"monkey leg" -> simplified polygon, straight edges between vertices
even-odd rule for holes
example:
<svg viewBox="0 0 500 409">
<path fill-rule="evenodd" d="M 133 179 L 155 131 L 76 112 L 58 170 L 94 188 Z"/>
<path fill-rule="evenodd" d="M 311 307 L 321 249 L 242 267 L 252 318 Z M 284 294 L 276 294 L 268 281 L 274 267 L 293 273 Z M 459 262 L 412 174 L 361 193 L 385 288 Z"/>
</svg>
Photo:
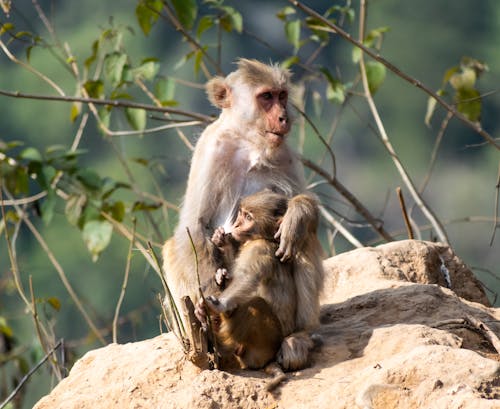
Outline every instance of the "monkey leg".
<svg viewBox="0 0 500 409">
<path fill-rule="evenodd" d="M 322 264 L 321 257 L 314 255 L 315 247 L 309 250 L 313 255 L 312 259 L 300 254 L 294 261 L 294 276 L 297 294 L 297 307 L 295 323 L 295 331 L 303 330 L 310 331 L 316 329 L 319 325 L 320 305 L 319 298 L 323 283 L 323 276 L 324 274 Z"/>
<path fill-rule="evenodd" d="M 308 366 L 309 362 L 309 354 L 315 345 L 309 334 L 305 332 L 297 332 L 288 336 L 283 340 L 279 351 L 277 355 L 277 361 L 285 371 L 292 371 L 302 369 Z"/>
</svg>

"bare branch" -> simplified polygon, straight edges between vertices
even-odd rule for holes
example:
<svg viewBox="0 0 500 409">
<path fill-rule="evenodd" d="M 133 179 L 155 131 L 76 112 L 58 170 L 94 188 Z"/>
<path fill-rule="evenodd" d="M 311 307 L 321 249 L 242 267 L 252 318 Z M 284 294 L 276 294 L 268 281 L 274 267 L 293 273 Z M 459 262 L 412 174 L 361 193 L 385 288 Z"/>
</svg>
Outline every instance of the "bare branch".
<svg viewBox="0 0 500 409">
<path fill-rule="evenodd" d="M 365 96 L 366 99 L 376 124 L 382 141 L 384 145 L 395 165 L 402 179 L 416 203 L 422 212 L 431 223 L 441 242 L 448 244 L 449 241 L 443 226 L 439 220 L 420 195 L 417 190 L 414 184 L 395 151 L 390 141 L 373 99 L 369 86 L 364 59 L 364 55 L 362 54 L 359 62 Z M 364 38 L 366 4 L 365 0 L 361 0 L 360 13 L 360 39 Z"/>
<path fill-rule="evenodd" d="M 93 98 L 89 98 L 69 96 L 52 96 L 36 94 L 28 94 L 24 93 L 0 90 L 0 95 L 11 97 L 38 100 L 60 101 L 67 102 L 79 102 L 87 104 L 104 105 L 115 107 L 123 107 L 145 109 L 143 110 L 150 111 L 161 112 L 184 116 L 204 122 L 212 122 L 214 118 L 208 116 L 183 110 L 165 107 L 158 107 L 153 105 L 121 100 L 110 100 Z"/>
<path fill-rule="evenodd" d="M 30 220 L 23 209 L 21 209 L 18 205 L 14 205 L 16 212 L 18 216 L 28 228 L 40 245 L 56 270 L 64 286 L 89 327 L 101 344 L 105 345 L 106 343 L 100 332 L 84 308 L 79 298 L 70 283 L 63 269 L 48 246 L 46 242 L 39 232 Z"/>
<path fill-rule="evenodd" d="M 0 47 L 11 61 L 21 66 L 35 75 L 41 79 L 49 85 L 58 92 L 61 96 L 65 95 L 64 91 L 53 81 L 45 75 L 40 72 L 34 68 L 30 65 L 18 59 L 13 55 L 3 41 L 0 40 Z"/>
<path fill-rule="evenodd" d="M 404 199 L 401 188 L 397 186 L 397 189 L 396 189 L 400 205 L 402 211 L 403 217 L 407 231 L 408 237 L 410 239 L 414 239 L 414 235 L 413 231 L 408 215 Z"/>
<path fill-rule="evenodd" d="M 0 409 L 5 408 L 9 402 L 13 399 L 24 385 L 29 379 L 47 360 L 57 349 L 61 347 L 63 341 L 59 340 L 57 344 L 49 351 L 45 355 L 34 367 L 30 369 L 28 373 L 26 373 L 16 386 L 16 387 L 11 393 L 0 405 Z"/>
<path fill-rule="evenodd" d="M 360 215 L 362 215 L 373 228 L 385 241 L 393 241 L 394 239 L 384 228 L 381 224 L 365 207 L 346 187 L 339 182 L 337 178 L 332 176 L 313 162 L 302 157 L 301 160 L 304 165 L 315 172 L 322 177 L 342 195 L 355 209 Z"/>
<path fill-rule="evenodd" d="M 497 229 L 499 226 L 499 214 L 498 216 L 499 208 L 500 184 L 500 164 L 499 162 L 498 170 L 496 186 L 495 188 L 496 192 L 495 197 L 495 201 L 494 218 L 493 225 L 492 234 L 490 242 L 490 247 L 494 245 L 493 244 L 495 237 Z"/>
<path fill-rule="evenodd" d="M 126 263 L 125 271 L 121 288 L 120 294 L 115 308 L 115 312 L 112 327 L 112 337 L 113 343 L 117 343 L 117 327 L 120 309 L 124 298 L 126 289 L 127 287 L 131 264 L 133 246 L 135 242 L 136 221 L 134 218 L 134 223 L 132 233 L 132 239 L 130 240 Z"/>
</svg>

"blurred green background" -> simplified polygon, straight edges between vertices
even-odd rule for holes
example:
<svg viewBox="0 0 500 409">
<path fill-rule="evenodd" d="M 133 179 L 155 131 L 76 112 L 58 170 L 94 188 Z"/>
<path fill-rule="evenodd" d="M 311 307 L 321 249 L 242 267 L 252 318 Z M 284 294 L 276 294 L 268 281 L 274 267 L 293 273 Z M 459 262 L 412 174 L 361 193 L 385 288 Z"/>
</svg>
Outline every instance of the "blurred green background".
<svg viewBox="0 0 500 409">
<path fill-rule="evenodd" d="M 500 108 L 500 2 L 493 0 L 439 0 L 416 2 L 408 0 L 369 0 L 368 30 L 386 26 L 391 28 L 384 36 L 381 54 L 399 68 L 435 90 L 439 89 L 446 70 L 458 64 L 464 55 L 487 63 L 489 69 L 476 84 L 482 93 L 492 92 L 483 99 L 482 126 L 494 137 L 499 138 L 498 115 Z M 489 244 L 492 235 L 499 153 L 479 136 L 456 120 L 452 120 L 439 150 L 434 172 L 424 196 L 446 228 L 454 250 L 471 267 L 487 288 L 493 302 L 499 289 L 500 238 Z M 91 46 L 105 27 L 123 28 L 123 45 L 134 65 L 151 56 L 157 58 L 160 65 L 159 74 L 176 79 L 175 98 L 178 108 L 208 114 L 218 113 L 208 103 L 201 85 L 206 81 L 202 74 L 193 75 L 192 60 L 177 68 L 189 47 L 166 21 L 158 21 L 147 38 L 141 31 L 135 15 L 137 1 L 57 0 L 38 3 L 55 27 L 59 41 L 68 45 L 79 64 L 92 54 Z M 313 112 L 311 100 L 305 108 L 322 133 L 328 134 L 333 116 L 341 118 L 332 143 L 336 158 L 337 176 L 364 204 L 373 214 L 382 218 L 387 229 L 399 238 L 406 237 L 395 190 L 402 182 L 381 143 L 369 127 L 371 117 L 364 101 L 358 97 L 345 110 L 324 100 L 320 114 Z M 156 183 L 167 201 L 180 205 L 189 167 L 190 151 L 173 130 L 139 136 L 113 137 L 114 146 L 98 130 L 92 117 L 79 146 L 88 152 L 79 157 L 79 164 L 119 181 L 127 180 L 116 154 L 118 148 L 127 159 L 142 158 L 129 164 L 138 184 L 145 191 L 153 191 Z M 80 231 L 67 223 L 63 203 L 57 203 L 52 223 L 46 225 L 36 216 L 31 217 L 91 315 L 101 328 L 110 328 L 126 265 L 128 242 L 117 234 L 95 263 L 87 250 Z M 374 97 L 393 145 L 418 187 L 425 176 L 443 112 L 437 110 L 429 128 L 424 123 L 428 96 L 391 73 L 387 73 L 385 81 Z M 77 357 L 98 345 L 64 288 L 46 254 L 23 224 L 17 239 L 17 257 L 25 289 L 31 275 L 37 299 L 56 297 L 62 304 L 58 312 L 45 303 L 39 307 L 52 324 L 57 338 L 65 338 L 70 353 Z M 222 69 L 230 73 L 237 57 L 257 58 L 264 61 L 280 61 L 294 54 L 293 46 L 287 42 L 282 22 L 275 16 L 289 2 L 273 0 L 238 1 L 226 2 L 243 15 L 244 34 L 223 33 Z M 42 151 L 52 145 L 70 146 L 81 122 L 70 122 L 71 104 L 0 97 L 0 139 L 5 142 L 19 140 Z M 138 252 L 134 249 L 130 277 L 121 314 L 118 342 L 134 341 L 158 335 L 160 307 L 156 296 L 163 291 L 159 278 Z M 41 357 L 32 321 L 13 286 L 6 244 L 0 240 L 0 316 L 5 318 L 12 329 L 18 346 L 23 346 L 31 365 Z M 54 91 L 38 78 L 12 62 L 0 51 L 0 90 L 53 95 Z M 336 73 L 343 82 L 351 81 L 358 71 L 351 61 L 352 47 L 335 35 L 314 63 Z M 15 0 L 9 17 L 0 12 L 0 23 L 13 22 L 17 29 L 38 33 L 51 44 L 57 42 L 47 31 L 30 0 Z M 31 52 L 30 63 L 65 89 L 70 96 L 75 91 L 74 80 L 47 47 L 35 47 Z M 162 211 L 152 213 L 160 228 L 156 233 L 139 215 L 138 226 L 157 246 L 170 235 L 175 224 L 175 211 L 168 210 L 168 220 Z M 42 368 L 24 388 L 22 407 L 28 408 L 50 389 L 51 383 L 47 368 Z M 317 191 L 323 201 L 347 218 L 358 221 L 360 217 L 331 190 L 321 187 Z M 323 155 L 324 147 L 308 127 L 304 155 L 315 162 Z M 379 244 L 378 238 L 367 227 L 347 226 L 365 245 Z M 331 254 L 350 250 L 350 245 L 340 238 L 335 241 L 335 250 L 327 248 L 326 234 L 322 233 L 325 249 Z M 118 113 L 112 119 L 112 129 L 130 129 L 125 116 Z M 339 2 L 318 0 L 305 3 L 320 12 Z M 1 385 L 11 391 L 10 376 L 13 370 L 0 367 Z M 26 46 L 12 41 L 9 49 L 25 62 Z M 193 144 L 202 127 L 185 128 L 186 135 Z M 299 81 L 307 74 L 298 66 L 293 66 L 294 78 Z M 148 117 L 148 126 L 161 126 L 164 122 Z M 290 136 L 292 145 L 298 146 L 299 135 L 297 131 Z M 196 82 L 200 88 L 185 87 L 181 80 Z M 415 211 L 415 218 L 422 226 L 428 222 Z M 357 36 L 357 20 L 347 30 Z M 258 33 L 272 49 L 252 37 Z M 318 82 L 316 89 L 323 94 L 325 84 Z M 434 238 L 424 230 L 422 238 L 428 240 Z M 408 206 L 413 204 L 409 195 L 405 193 Z M 351 4 L 357 12 L 358 2 Z M 201 3 L 200 11 L 209 6 Z M 8 43 L 5 32 L 1 38 Z"/>
</svg>

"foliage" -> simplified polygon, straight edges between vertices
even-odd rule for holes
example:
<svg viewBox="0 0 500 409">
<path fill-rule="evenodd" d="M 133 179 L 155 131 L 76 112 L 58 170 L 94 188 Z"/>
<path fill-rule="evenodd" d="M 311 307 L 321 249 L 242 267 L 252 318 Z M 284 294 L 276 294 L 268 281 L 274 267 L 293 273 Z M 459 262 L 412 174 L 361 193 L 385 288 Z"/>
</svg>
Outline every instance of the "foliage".
<svg viewBox="0 0 500 409">
<path fill-rule="evenodd" d="M 478 59 L 464 56 L 458 65 L 446 70 L 440 88 L 435 92 L 384 58 L 386 39 L 398 35 L 384 23 L 367 30 L 366 3 L 341 0 L 311 9 L 299 2 L 273 5 L 273 23 L 280 31 L 270 42 L 271 33 L 252 33 L 260 9 L 227 0 L 136 0 L 125 24 L 111 19 L 91 38 L 85 37 L 85 49 L 73 51 L 69 31 L 61 33 L 46 13 L 49 5 L 35 0 L 28 5 L 37 24 L 27 24 L 21 7 L 0 1 L 0 33 L 1 65 L 11 67 L 46 87 L 36 95 L 23 81 L 19 91 L 0 81 L 1 101 L 23 111 L 20 98 L 45 101 L 46 107 L 59 107 L 55 101 L 63 101 L 68 108 L 58 120 L 66 126 L 59 145 L 48 146 L 33 127 L 29 136 L 22 135 L 18 122 L 0 133 L 0 231 L 9 263 L 0 277 L 0 293 L 14 301 L 23 325 L 13 326 L 11 312 L 0 301 L 0 365 L 8 368 L 2 391 L 11 389 L 29 369 L 47 355 L 52 376 L 63 377 L 65 362 L 51 352 L 61 335 L 83 348 L 66 347 L 73 354 L 117 338 L 118 328 L 126 339 L 135 338 L 126 328 L 141 322 L 141 301 L 151 296 L 139 285 L 120 288 L 116 281 L 117 260 L 129 260 L 136 254 L 131 274 L 138 282 L 151 273 L 159 285 L 162 282 L 151 272 L 162 273 L 154 251 L 172 230 L 186 175 L 179 170 L 184 159 L 187 163 L 197 131 L 191 127 L 207 125 L 213 118 L 189 108 L 201 109 L 203 82 L 214 75 L 225 75 L 229 63 L 240 56 L 270 58 L 295 72 L 298 132 L 290 137 L 303 158 L 310 187 L 322 200 L 325 213 L 321 235 L 330 254 L 362 243 L 366 245 L 405 237 L 399 209 L 370 201 L 401 183 L 409 196 L 411 221 L 416 233 L 460 245 L 463 234 L 452 236 L 448 213 L 434 216 L 446 186 L 433 174 L 444 134 L 454 116 L 479 139 L 487 174 L 496 173 L 498 141 L 487 132 L 492 127 L 484 118 L 489 106 L 478 81 L 489 67 Z M 405 106 L 390 85 L 394 79 L 414 85 L 429 97 L 424 122 L 432 130 L 432 121 L 441 121 L 432 153 L 423 158 L 414 153 L 425 145 L 424 138 L 406 138 L 410 153 L 403 156 L 394 148 L 404 144 L 385 130 L 391 116 L 383 113 Z M 120 301 L 111 330 L 113 307 L 96 303 L 97 287 L 104 287 L 102 298 L 110 299 L 109 285 L 123 298 L 125 291 L 136 294 L 117 329 Z M 73 287 L 72 283 L 90 283 L 76 250 L 65 247 L 76 231 L 94 263 L 100 284 Z M 47 256 L 50 264 L 40 276 L 27 274 L 25 259 L 32 259 L 32 242 L 36 242 Z M 69 309 L 67 321 L 84 328 L 84 336 L 55 326 Z M 364 128 L 359 137 L 343 138 L 338 130 L 340 120 L 350 129 Z M 485 216 L 493 244 L 498 223 L 496 212 Z M 353 156 L 333 154 L 344 146 L 357 146 Z M 425 195 L 428 183 L 437 178 L 437 194 Z M 363 173 L 359 158 L 366 151 L 370 169 Z M 113 246 L 118 248 L 115 259 L 101 256 Z M 43 281 L 60 283 L 60 290 L 45 289 Z M 33 343 L 21 341 L 21 332 L 37 338 Z M 487 188 L 492 197 L 499 194 L 494 182 Z M 465 150 L 464 159 L 474 161 L 476 154 Z M 343 166 L 357 174 L 351 181 Z M 415 181 L 428 169 L 419 188 Z M 393 133 L 414 132 L 409 126 Z M 126 246 L 120 246 L 117 236 L 125 238 Z M 269 54 L 257 54 L 257 44 Z M 161 309 L 147 304 L 147 312 Z M 155 139 L 159 132 L 170 139 Z M 455 149 L 457 138 L 447 144 Z"/>
</svg>

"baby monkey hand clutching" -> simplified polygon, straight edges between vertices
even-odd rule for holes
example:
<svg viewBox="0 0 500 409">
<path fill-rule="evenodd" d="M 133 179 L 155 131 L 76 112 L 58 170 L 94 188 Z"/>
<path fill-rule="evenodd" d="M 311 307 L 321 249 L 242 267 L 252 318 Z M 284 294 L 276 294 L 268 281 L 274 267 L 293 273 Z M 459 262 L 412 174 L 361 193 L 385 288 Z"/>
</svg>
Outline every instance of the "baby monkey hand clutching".
<svg viewBox="0 0 500 409">
<path fill-rule="evenodd" d="M 213 320 L 217 324 L 215 334 L 224 363 L 234 357 L 241 368 L 261 368 L 276 357 L 284 336 L 294 332 L 297 301 L 295 282 L 292 271 L 292 263 L 282 263 L 275 255 L 279 245 L 274 237 L 279 224 L 286 211 L 288 201 L 285 196 L 268 191 L 264 191 L 242 199 L 237 218 L 227 235 L 217 228 L 212 239 L 221 252 L 231 278 L 229 285 L 218 297 L 212 296 L 207 297 L 206 303 Z"/>
</svg>

